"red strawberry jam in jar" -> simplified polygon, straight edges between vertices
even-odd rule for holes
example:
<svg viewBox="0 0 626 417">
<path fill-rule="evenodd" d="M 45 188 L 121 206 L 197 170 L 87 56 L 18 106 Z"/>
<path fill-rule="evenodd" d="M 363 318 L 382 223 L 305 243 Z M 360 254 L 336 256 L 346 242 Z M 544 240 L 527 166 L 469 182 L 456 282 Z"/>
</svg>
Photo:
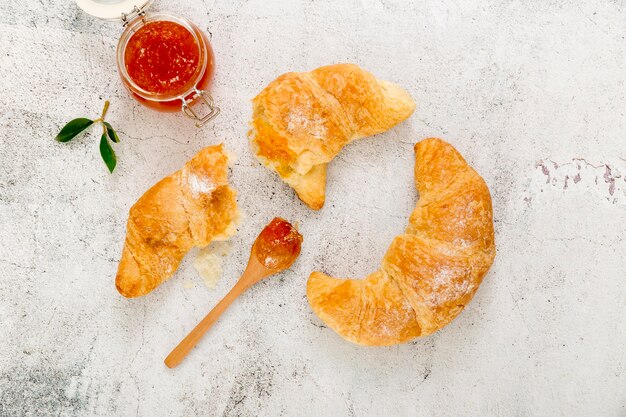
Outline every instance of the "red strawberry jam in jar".
<svg viewBox="0 0 626 417">
<path fill-rule="evenodd" d="M 219 110 L 208 91 L 215 70 L 214 55 L 208 38 L 196 25 L 184 18 L 167 13 L 146 13 L 145 10 L 153 0 L 76 0 L 79 6 L 92 15 L 109 20 L 121 20 L 125 27 L 117 46 L 117 65 L 122 82 L 136 100 L 148 107 L 161 111 L 169 112 L 182 111 L 187 116 L 195 121 L 196 126 L 200 127 L 219 114 Z"/>
</svg>

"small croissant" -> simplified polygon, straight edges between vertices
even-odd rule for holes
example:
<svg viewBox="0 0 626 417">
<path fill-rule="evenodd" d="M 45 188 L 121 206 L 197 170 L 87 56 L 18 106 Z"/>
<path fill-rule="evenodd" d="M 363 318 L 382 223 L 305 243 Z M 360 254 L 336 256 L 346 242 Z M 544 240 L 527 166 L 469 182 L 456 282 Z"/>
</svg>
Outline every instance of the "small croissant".
<svg viewBox="0 0 626 417">
<path fill-rule="evenodd" d="M 116 287 L 124 297 L 135 297 L 147 294 L 173 275 L 184 256 L 192 247 L 204 247 L 214 240 L 227 238 L 234 234 L 238 211 L 236 201 L 236 191 L 229 187 L 227 177 L 227 168 L 228 158 L 221 145 L 205 147 L 184 165 L 182 169 L 163 179 L 152 187 L 131 207 L 127 224 L 127 234 L 116 278 Z"/>
<path fill-rule="evenodd" d="M 277 172 L 282 179 L 295 190 L 300 199 L 315 211 L 324 206 L 327 165 L 345 145 L 355 140 L 383 132 L 408 118 L 415 110 L 415 103 L 406 91 L 395 84 L 377 79 L 370 73 L 353 64 L 339 64 L 321 67 L 310 72 L 283 74 L 267 86 L 253 101 L 253 116 L 249 137 L 257 158 L 267 167 Z"/>
</svg>

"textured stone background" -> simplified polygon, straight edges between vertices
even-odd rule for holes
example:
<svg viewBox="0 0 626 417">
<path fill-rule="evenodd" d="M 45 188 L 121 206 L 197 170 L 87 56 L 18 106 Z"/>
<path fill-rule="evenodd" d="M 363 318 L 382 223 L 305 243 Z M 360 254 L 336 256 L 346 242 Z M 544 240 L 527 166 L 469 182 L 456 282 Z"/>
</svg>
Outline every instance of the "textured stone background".
<svg viewBox="0 0 626 417">
<path fill-rule="evenodd" d="M 622 1 L 355 1 L 157 1 L 153 7 L 186 16 L 212 32 L 218 66 L 213 91 L 224 113 L 210 126 L 199 131 L 180 115 L 162 115 L 138 105 L 126 94 L 117 75 L 114 54 L 122 25 L 98 21 L 82 13 L 72 1 L 1 1 L 0 10 L 0 416 L 258 416 L 460 416 L 626 416 L 626 266 L 624 261 L 626 220 L 626 9 Z M 432 134 L 452 142 L 485 178 L 493 194 L 498 247 L 497 260 L 471 304 L 457 320 L 435 335 L 400 346 L 370 349 L 351 345 L 323 326 L 309 308 L 305 296 L 305 280 L 314 267 L 339 276 L 363 276 L 375 269 L 393 236 L 401 232 L 417 197 L 412 185 L 413 143 Z M 251 98 L 269 81 L 287 70 L 306 70 L 334 62 L 355 62 L 383 78 L 403 84 L 419 103 L 417 113 L 399 128 L 348 146 L 330 166 L 327 206 L 318 213 L 310 212 L 276 176 L 260 167 L 249 151 L 246 138 Z M 215 290 L 206 289 L 192 267 L 190 255 L 173 279 L 143 299 L 125 300 L 113 286 L 129 206 L 155 181 L 175 170 L 203 146 L 224 141 L 239 157 L 230 175 L 246 215 L 226 263 L 224 277 Z M 181 367 L 170 371 L 161 362 L 168 352 L 229 289 L 244 266 L 250 244 L 261 227 L 276 214 L 299 222 L 306 241 L 301 257 L 292 270 L 258 285 L 235 304 Z M 108 120 L 120 130 L 118 170 L 110 176 L 99 158 L 96 133 L 65 145 L 52 141 L 59 128 L 72 117 L 98 114 L 105 98 L 112 100 Z"/>
</svg>

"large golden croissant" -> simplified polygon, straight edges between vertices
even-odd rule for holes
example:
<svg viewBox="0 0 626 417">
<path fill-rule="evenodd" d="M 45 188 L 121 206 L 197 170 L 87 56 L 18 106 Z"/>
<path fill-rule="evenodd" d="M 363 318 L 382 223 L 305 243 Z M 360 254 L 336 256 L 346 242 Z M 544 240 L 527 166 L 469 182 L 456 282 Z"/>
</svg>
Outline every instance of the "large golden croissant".
<svg viewBox="0 0 626 417">
<path fill-rule="evenodd" d="M 212 240 L 229 237 L 235 230 L 235 223 L 238 213 L 236 202 L 236 192 L 228 186 L 227 175 L 228 158 L 221 145 L 205 147 L 184 165 L 182 169 L 163 179 L 152 187 L 131 207 L 127 224 L 127 235 L 116 279 L 116 287 L 121 294 L 127 297 L 134 297 L 145 295 L 173 275 L 184 256 L 192 247 L 207 246 Z"/>
<path fill-rule="evenodd" d="M 407 92 L 393 83 L 376 79 L 372 74 L 352 64 L 339 64 L 321 67 L 313 71 L 304 73 L 285 73 L 269 84 L 253 101 L 253 119 L 249 136 L 258 159 L 269 168 L 275 170 L 285 182 L 293 188 L 303 202 L 313 209 L 318 210 L 325 204 L 326 166 L 344 146 L 354 140 L 383 132 L 409 117 L 416 105 Z"/>
<path fill-rule="evenodd" d="M 394 239 L 383 260 L 380 269 L 362 280 L 333 278 L 318 272 L 312 272 L 307 285 L 307 295 L 312 309 L 326 324 L 347 340 L 364 345 L 388 345 L 405 342 L 415 337 L 430 334 L 450 323 L 468 304 L 494 260 L 495 250 L 491 198 L 485 182 L 452 146 L 439 139 L 427 139 L 415 144 L 416 157 L 415 178 L 420 197 L 405 233 Z"/>
</svg>

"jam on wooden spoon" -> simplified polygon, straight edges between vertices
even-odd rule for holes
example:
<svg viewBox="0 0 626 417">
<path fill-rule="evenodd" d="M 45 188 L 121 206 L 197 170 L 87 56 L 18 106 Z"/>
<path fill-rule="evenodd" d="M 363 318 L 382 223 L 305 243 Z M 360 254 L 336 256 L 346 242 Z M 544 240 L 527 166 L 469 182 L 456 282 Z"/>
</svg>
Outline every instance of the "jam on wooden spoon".
<svg viewBox="0 0 626 417">
<path fill-rule="evenodd" d="M 299 256 L 303 239 L 302 235 L 288 222 L 281 218 L 274 218 L 262 231 L 256 239 L 252 247 L 249 262 L 244 272 L 239 280 L 231 290 L 213 309 L 179 344 L 168 356 L 164 362 L 170 368 L 176 367 L 186 356 L 232 302 L 244 291 L 263 279 L 289 268 Z"/>
</svg>

